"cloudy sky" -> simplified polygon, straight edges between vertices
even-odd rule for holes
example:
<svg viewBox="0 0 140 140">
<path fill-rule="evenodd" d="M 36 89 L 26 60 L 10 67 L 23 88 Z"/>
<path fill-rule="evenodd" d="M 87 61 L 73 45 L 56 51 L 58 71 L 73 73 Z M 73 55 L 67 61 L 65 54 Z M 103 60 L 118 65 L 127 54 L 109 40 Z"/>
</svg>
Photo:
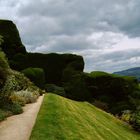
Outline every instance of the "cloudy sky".
<svg viewBox="0 0 140 140">
<path fill-rule="evenodd" d="M 19 30 L 22 40 L 28 51 L 34 52 L 51 53 L 49 52 L 70 53 L 74 53 L 79 54 L 83 56 L 85 61 L 85 71 L 101 70 L 103 71 L 112 72 L 121 70 L 133 67 L 140 66 L 140 0 L 36 0 L 0 0 L 0 18 L 13 20 L 16 24 Z"/>
</svg>

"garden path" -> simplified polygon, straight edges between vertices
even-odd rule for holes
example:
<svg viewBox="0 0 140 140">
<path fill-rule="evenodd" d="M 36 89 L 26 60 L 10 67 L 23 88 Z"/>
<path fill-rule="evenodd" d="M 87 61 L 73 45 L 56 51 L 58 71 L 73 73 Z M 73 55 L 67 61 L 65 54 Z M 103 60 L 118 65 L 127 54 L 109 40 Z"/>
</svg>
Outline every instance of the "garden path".
<svg viewBox="0 0 140 140">
<path fill-rule="evenodd" d="M 3 120 L 0 124 L 0 140 L 29 140 L 31 132 L 32 132 L 32 129 L 35 123 L 36 119 L 38 113 L 44 97 L 44 95 L 38 98 L 37 102 L 30 104 L 28 104 L 24 107 L 23 108 L 24 112 L 22 114 L 16 115 L 9 117 L 4 121 Z"/>
</svg>

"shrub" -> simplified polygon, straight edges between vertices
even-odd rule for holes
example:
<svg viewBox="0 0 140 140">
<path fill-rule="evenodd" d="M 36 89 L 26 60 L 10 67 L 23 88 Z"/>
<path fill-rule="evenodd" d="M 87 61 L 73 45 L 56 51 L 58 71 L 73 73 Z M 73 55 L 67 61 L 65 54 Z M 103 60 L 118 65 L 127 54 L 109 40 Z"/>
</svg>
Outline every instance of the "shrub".
<svg viewBox="0 0 140 140">
<path fill-rule="evenodd" d="M 4 110 L 3 112 L 0 108 L 0 121 L 4 120 L 6 116 Z"/>
<path fill-rule="evenodd" d="M 6 80 L 2 89 L 0 89 L 0 104 L 1 106 L 5 105 L 5 102 L 9 103 L 12 102 L 11 99 L 13 100 L 17 100 L 17 97 L 13 96 L 13 93 L 25 91 L 29 91 L 34 93 L 35 91 L 35 97 L 37 92 L 37 96 L 38 96 L 40 91 L 38 87 L 37 89 L 36 85 L 35 87 L 32 82 L 30 82 L 28 78 L 27 78 L 22 74 L 18 72 L 14 71 L 11 70 L 9 74 L 6 79 Z M 19 104 L 22 104 L 22 98 L 19 98 L 19 100 L 21 100 Z M 24 105 L 24 100 L 23 103 Z M 28 102 L 30 102 L 29 100 Z M 27 89 L 29 90 L 26 90 Z"/>
<path fill-rule="evenodd" d="M 19 114 L 23 112 L 23 110 L 21 106 L 22 105 L 17 104 L 19 103 L 14 103 L 14 105 L 13 103 L 9 109 L 14 115 Z"/>
<path fill-rule="evenodd" d="M 11 102 L 15 104 L 16 103 L 17 103 L 22 106 L 24 106 L 26 103 L 26 101 L 24 97 L 17 95 L 14 93 L 8 98 L 12 101 Z"/>
<path fill-rule="evenodd" d="M 33 84 L 28 78 L 24 76 L 25 75 L 21 73 L 16 71 L 11 71 L 11 75 L 13 75 L 15 80 L 16 82 L 17 80 L 17 83 L 14 90 L 19 91 L 20 90 L 24 90 L 31 86 L 33 86 Z"/>
<path fill-rule="evenodd" d="M 123 111 L 123 112 L 121 116 L 121 120 L 125 121 L 125 122 L 129 123 L 132 116 L 132 112 L 130 110 L 127 110 Z"/>
<path fill-rule="evenodd" d="M 3 110 L 7 112 L 11 112 L 11 116 L 12 115 L 15 114 L 13 115 L 19 114 L 23 112 L 22 106 L 20 104 L 16 103 L 6 103 L 5 106 L 2 107 Z M 9 115 L 8 114 L 8 116 L 9 116 Z"/>
<path fill-rule="evenodd" d="M 25 69 L 21 72 L 25 74 L 24 75 L 28 77 L 31 81 L 35 83 L 35 85 L 41 88 L 43 88 L 45 83 L 45 74 L 43 69 L 39 68 L 29 68 Z"/>
<path fill-rule="evenodd" d="M 132 124 L 133 128 L 137 130 L 138 131 L 140 131 L 140 111 L 136 111 L 138 112 L 133 113 L 132 118 L 131 116 L 130 123 Z"/>
<path fill-rule="evenodd" d="M 9 67 L 9 65 L 6 57 L 4 52 L 0 50 L 0 67 L 4 69 L 8 69 Z"/>
<path fill-rule="evenodd" d="M 85 83 L 85 81 L 84 74 L 81 72 L 75 71 L 72 67 L 68 67 L 64 70 L 62 79 L 64 88 L 66 92 L 66 97 L 71 98 L 69 99 L 84 101 L 88 101 L 92 98 L 89 97 L 91 97 L 87 87 Z"/>
<path fill-rule="evenodd" d="M 19 90 L 20 88 L 18 82 L 15 77 L 14 75 L 8 75 L 7 79 L 6 80 L 3 88 L 1 89 L 0 94 L 0 103 L 3 104 L 6 102 L 10 102 L 8 101 L 11 94 L 14 90 Z"/>
<path fill-rule="evenodd" d="M 26 103 L 32 103 L 36 101 L 39 95 L 40 94 L 36 91 L 22 90 L 20 91 L 18 91 L 13 93 L 13 97 L 15 97 L 13 101 L 17 102 L 18 104 L 22 103 L 23 100 L 23 104 L 25 102 Z"/>
<path fill-rule="evenodd" d="M 109 110 L 111 113 L 116 114 L 120 113 L 121 111 L 134 108 L 134 102 L 132 106 L 132 102 L 130 97 L 137 98 L 139 98 L 140 100 L 140 91 L 137 79 L 133 77 L 124 76 L 120 76 L 112 74 L 109 74 L 104 72 L 100 72 L 96 71 L 97 72 L 92 72 L 89 74 L 85 73 L 85 82 L 86 86 L 90 92 L 92 96 L 90 97 L 99 100 L 108 104 Z"/>
<path fill-rule="evenodd" d="M 65 97 L 66 95 L 65 96 L 65 91 L 63 87 L 60 87 L 53 84 L 46 84 L 45 87 L 46 92 L 49 92 L 57 94 Z"/>
<path fill-rule="evenodd" d="M 93 103 L 93 105 L 105 111 L 108 111 L 108 104 L 97 100 L 96 99 Z"/>
</svg>

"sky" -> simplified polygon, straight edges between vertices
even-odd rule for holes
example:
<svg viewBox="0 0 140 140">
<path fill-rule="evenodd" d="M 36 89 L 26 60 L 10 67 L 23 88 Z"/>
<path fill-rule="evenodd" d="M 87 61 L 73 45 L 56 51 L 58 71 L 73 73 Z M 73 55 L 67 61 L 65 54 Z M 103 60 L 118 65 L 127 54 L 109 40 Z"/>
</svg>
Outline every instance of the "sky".
<svg viewBox="0 0 140 140">
<path fill-rule="evenodd" d="M 0 0 L 0 19 L 8 19 L 13 21 L 18 27 L 23 44 L 26 46 L 27 51 L 31 52 L 52 53 L 50 52 L 65 53 L 72 53 L 84 56 L 85 64 L 85 71 L 89 72 L 92 71 L 100 71 L 113 72 L 140 66 L 140 4 L 140 0 L 36 0 Z"/>
</svg>

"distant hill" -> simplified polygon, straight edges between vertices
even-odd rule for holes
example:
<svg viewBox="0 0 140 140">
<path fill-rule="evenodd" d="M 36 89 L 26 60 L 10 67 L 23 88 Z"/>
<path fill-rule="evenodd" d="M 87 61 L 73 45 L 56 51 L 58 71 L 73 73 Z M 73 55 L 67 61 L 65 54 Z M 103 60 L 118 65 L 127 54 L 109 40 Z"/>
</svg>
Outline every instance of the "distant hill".
<svg viewBox="0 0 140 140">
<path fill-rule="evenodd" d="M 114 74 L 118 74 L 124 76 L 135 76 L 138 80 L 140 83 L 140 67 L 134 67 L 136 68 L 131 68 L 126 70 L 115 72 L 114 73 Z"/>
<path fill-rule="evenodd" d="M 36 123 L 34 127 L 31 135 L 30 140 L 139 140 L 140 136 L 140 134 L 133 131 L 128 125 L 117 119 L 108 113 L 105 112 L 86 102 L 78 102 L 67 99 L 57 95 L 51 94 L 46 94 L 42 106 L 38 115 Z"/>
</svg>

